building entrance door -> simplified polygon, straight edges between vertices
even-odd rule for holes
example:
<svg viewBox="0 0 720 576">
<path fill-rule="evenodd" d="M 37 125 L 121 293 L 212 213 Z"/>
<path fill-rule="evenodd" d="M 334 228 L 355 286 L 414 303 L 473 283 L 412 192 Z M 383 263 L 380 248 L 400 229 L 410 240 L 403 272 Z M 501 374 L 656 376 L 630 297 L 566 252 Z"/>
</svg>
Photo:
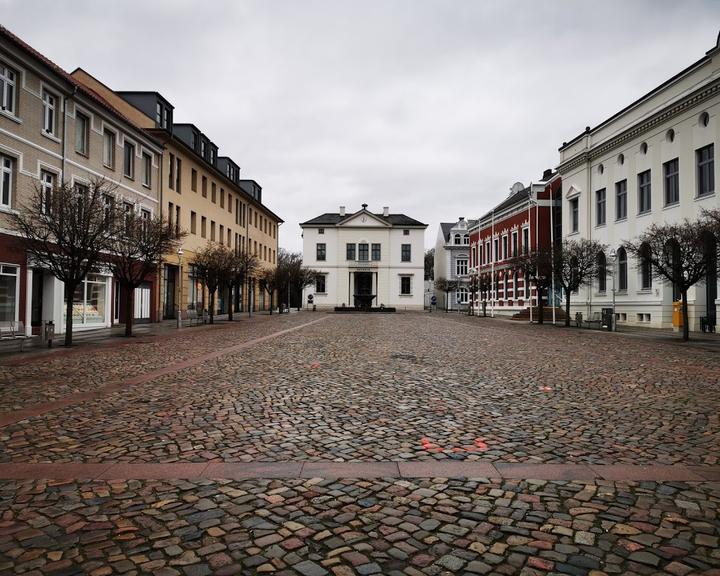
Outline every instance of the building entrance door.
<svg viewBox="0 0 720 576">
<path fill-rule="evenodd" d="M 44 282 L 44 275 L 42 270 L 34 268 L 32 278 L 32 287 L 31 322 L 31 327 L 38 327 L 42 325 L 43 300 Z"/>
<path fill-rule="evenodd" d="M 165 270 L 165 302 L 164 317 L 167 319 L 175 318 L 176 312 L 176 289 L 177 267 L 169 265 L 166 265 Z"/>
<path fill-rule="evenodd" d="M 354 306 L 361 308 L 369 308 L 372 306 L 372 302 L 375 296 L 372 292 L 372 272 L 354 272 Z"/>
</svg>

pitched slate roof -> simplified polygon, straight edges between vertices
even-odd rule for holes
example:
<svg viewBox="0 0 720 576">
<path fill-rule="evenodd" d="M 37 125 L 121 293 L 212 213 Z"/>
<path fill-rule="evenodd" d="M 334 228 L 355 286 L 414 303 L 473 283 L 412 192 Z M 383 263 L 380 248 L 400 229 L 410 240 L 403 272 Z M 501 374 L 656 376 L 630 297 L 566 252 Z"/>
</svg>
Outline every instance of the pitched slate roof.
<svg viewBox="0 0 720 576">
<path fill-rule="evenodd" d="M 325 213 L 321 215 L 300 224 L 301 227 L 306 226 L 318 226 L 323 225 L 332 226 L 336 225 L 340 222 L 353 216 L 353 213 L 346 213 L 345 217 L 337 213 Z M 371 213 L 376 217 L 381 220 L 386 222 L 392 226 L 420 226 L 427 227 L 427 225 L 421 222 L 403 214 L 390 214 L 384 217 L 382 213 Z"/>
</svg>

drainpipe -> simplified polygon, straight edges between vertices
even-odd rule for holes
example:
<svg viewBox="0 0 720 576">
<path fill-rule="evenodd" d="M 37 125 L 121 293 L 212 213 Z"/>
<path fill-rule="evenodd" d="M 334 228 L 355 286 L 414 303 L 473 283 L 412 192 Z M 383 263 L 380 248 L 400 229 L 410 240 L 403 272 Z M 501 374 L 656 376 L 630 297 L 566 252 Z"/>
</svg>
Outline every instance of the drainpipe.
<svg viewBox="0 0 720 576">
<path fill-rule="evenodd" d="M 550 228 L 551 250 L 551 265 L 552 269 L 551 274 L 551 288 L 553 301 L 552 312 L 552 317 L 553 325 L 556 325 L 556 313 L 555 290 L 555 274 L 554 251 L 554 222 L 553 218 L 554 204 L 554 198 L 552 188 L 552 182 L 549 187 L 550 205 Z"/>
<path fill-rule="evenodd" d="M 587 157 L 586 162 L 587 202 L 587 214 L 586 218 L 587 222 L 587 239 L 592 241 L 592 220 L 591 215 L 592 201 L 591 178 L 591 160 L 589 152 L 590 146 L 590 128 L 586 127 L 586 139 L 585 137 Z M 588 318 L 591 318 L 592 312 L 592 284 L 588 288 Z"/>
<path fill-rule="evenodd" d="M 492 297 L 491 302 L 491 317 L 495 318 L 494 317 L 494 307 L 495 299 L 496 295 L 494 290 L 496 286 L 496 281 L 494 273 L 495 263 L 495 259 L 497 255 L 495 252 L 494 223 L 494 209 L 492 210 L 491 231 L 491 253 L 492 257 L 491 262 L 491 293 Z"/>
</svg>

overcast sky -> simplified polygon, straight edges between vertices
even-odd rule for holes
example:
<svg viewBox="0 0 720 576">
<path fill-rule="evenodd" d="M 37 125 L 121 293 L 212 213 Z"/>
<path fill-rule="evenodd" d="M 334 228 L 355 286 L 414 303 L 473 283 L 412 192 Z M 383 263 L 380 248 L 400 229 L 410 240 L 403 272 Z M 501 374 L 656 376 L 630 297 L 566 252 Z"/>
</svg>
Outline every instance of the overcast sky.
<svg viewBox="0 0 720 576">
<path fill-rule="evenodd" d="M 358 0 L 279 1 L 149 0 L 0 0 L 2 24 L 68 71 L 81 66 L 116 90 L 157 90 L 175 106 L 175 122 L 193 122 L 241 166 L 241 175 L 262 184 L 265 203 L 286 221 L 281 228 L 280 245 L 296 251 L 302 247 L 298 223 L 343 205 L 353 212 L 364 202 L 375 212 L 386 206 L 429 224 L 425 246 L 433 246 L 439 222 L 479 216 L 504 198 L 513 182 L 538 180 L 544 168 L 557 166 L 557 148 L 589 125 L 593 126 L 704 55 L 715 43 L 720 25 L 720 1 L 637 0 L 610 1 Z"/>
</svg>

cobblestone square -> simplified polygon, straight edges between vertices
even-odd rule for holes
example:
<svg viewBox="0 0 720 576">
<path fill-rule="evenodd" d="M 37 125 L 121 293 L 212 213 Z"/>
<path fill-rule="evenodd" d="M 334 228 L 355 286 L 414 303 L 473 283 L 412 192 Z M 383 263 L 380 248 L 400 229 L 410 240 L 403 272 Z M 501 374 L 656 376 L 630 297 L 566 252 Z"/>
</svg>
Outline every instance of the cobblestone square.
<svg viewBox="0 0 720 576">
<path fill-rule="evenodd" d="M 718 350 L 641 336 L 555 328 L 445 314 L 333 315 L 303 312 L 184 330 L 173 336 L 139 338 L 130 343 L 7 362 L 0 377 L 0 573 L 55 574 L 381 574 L 719 574 L 720 431 Z"/>
</svg>

